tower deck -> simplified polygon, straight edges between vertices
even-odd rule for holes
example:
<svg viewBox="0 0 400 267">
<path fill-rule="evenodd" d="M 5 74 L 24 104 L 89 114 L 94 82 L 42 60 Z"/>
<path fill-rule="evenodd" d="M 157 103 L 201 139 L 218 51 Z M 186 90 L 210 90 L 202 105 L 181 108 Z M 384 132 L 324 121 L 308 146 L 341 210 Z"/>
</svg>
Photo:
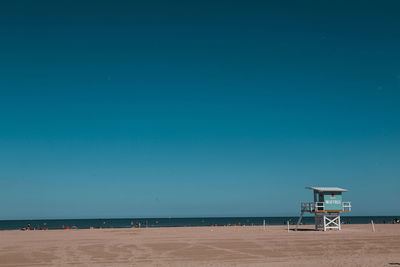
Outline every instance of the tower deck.
<svg viewBox="0 0 400 267">
<path fill-rule="evenodd" d="M 317 213 L 331 213 L 350 212 L 351 210 L 351 202 L 342 202 L 342 207 L 341 209 L 331 210 L 326 210 L 324 202 L 304 202 L 302 203 L 301 204 L 301 210 L 302 212 Z"/>
</svg>

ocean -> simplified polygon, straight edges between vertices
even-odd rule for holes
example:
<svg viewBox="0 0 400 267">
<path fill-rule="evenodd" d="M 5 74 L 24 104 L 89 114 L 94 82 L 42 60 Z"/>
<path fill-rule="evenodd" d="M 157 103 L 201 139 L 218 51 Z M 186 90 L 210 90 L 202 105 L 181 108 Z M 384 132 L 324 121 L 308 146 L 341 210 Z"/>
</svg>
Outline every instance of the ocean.
<svg viewBox="0 0 400 267">
<path fill-rule="evenodd" d="M 263 225 L 264 220 L 267 225 L 286 225 L 288 220 L 291 225 L 297 224 L 298 217 L 200 217 L 198 218 L 132 218 L 98 219 L 67 219 L 35 220 L 0 220 L 0 230 L 17 230 L 29 225 L 33 228 L 45 228 L 52 229 L 77 228 L 81 229 L 98 228 L 128 228 L 141 226 L 142 227 L 174 227 L 207 226 L 229 226 L 233 225 L 250 226 Z M 400 218 L 400 216 L 342 216 L 342 223 L 347 224 L 367 224 L 372 220 L 376 223 L 391 223 L 396 218 Z M 314 225 L 314 217 L 303 217 L 302 224 Z"/>
</svg>

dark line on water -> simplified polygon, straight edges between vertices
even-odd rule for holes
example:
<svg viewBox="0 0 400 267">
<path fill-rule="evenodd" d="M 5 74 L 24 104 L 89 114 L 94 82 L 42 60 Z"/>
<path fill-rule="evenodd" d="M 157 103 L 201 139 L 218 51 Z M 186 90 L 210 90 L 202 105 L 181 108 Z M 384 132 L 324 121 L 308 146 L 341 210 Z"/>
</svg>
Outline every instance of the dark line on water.
<svg viewBox="0 0 400 267">
<path fill-rule="evenodd" d="M 32 228 L 61 229 L 69 227 L 82 229 L 97 228 L 120 228 L 143 227 L 169 227 L 212 226 L 229 226 L 233 225 L 252 226 L 263 225 L 264 219 L 267 225 L 286 225 L 288 220 L 292 226 L 296 223 L 299 218 L 295 216 L 289 217 L 202 217 L 180 218 L 137 218 L 85 219 L 50 219 L 28 220 L 0 220 L 0 230 L 15 230 L 20 229 L 29 225 Z M 368 224 L 372 220 L 376 223 L 392 223 L 395 218 L 400 218 L 400 216 L 342 216 L 342 223 L 347 224 Z M 303 217 L 303 224 L 308 225 L 314 224 L 314 216 Z"/>
</svg>

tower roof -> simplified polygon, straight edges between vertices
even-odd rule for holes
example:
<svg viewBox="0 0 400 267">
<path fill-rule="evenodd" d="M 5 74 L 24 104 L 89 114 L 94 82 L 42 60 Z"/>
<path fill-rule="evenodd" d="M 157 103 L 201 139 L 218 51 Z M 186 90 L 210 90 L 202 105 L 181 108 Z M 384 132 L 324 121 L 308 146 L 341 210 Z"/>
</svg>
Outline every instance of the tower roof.
<svg viewBox="0 0 400 267">
<path fill-rule="evenodd" d="M 336 187 L 306 187 L 306 189 L 309 189 L 314 190 L 320 192 L 347 192 L 348 190 Z"/>
</svg>

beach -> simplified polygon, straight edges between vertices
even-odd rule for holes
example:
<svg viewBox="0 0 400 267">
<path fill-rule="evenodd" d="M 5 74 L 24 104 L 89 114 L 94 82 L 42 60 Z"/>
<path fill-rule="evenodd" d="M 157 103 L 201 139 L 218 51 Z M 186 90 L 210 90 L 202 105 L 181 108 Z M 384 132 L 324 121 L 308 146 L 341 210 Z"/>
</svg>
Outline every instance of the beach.
<svg viewBox="0 0 400 267">
<path fill-rule="evenodd" d="M 0 266 L 233 266 L 400 266 L 400 225 L 377 224 L 373 233 L 370 225 L 343 225 L 342 231 L 313 232 L 313 226 L 301 226 L 301 231 L 287 231 L 286 226 L 267 226 L 265 230 L 262 226 L 196 227 L 175 227 L 153 228 L 52 230 L 20 231 L 12 230 L 0 231 Z"/>
</svg>

